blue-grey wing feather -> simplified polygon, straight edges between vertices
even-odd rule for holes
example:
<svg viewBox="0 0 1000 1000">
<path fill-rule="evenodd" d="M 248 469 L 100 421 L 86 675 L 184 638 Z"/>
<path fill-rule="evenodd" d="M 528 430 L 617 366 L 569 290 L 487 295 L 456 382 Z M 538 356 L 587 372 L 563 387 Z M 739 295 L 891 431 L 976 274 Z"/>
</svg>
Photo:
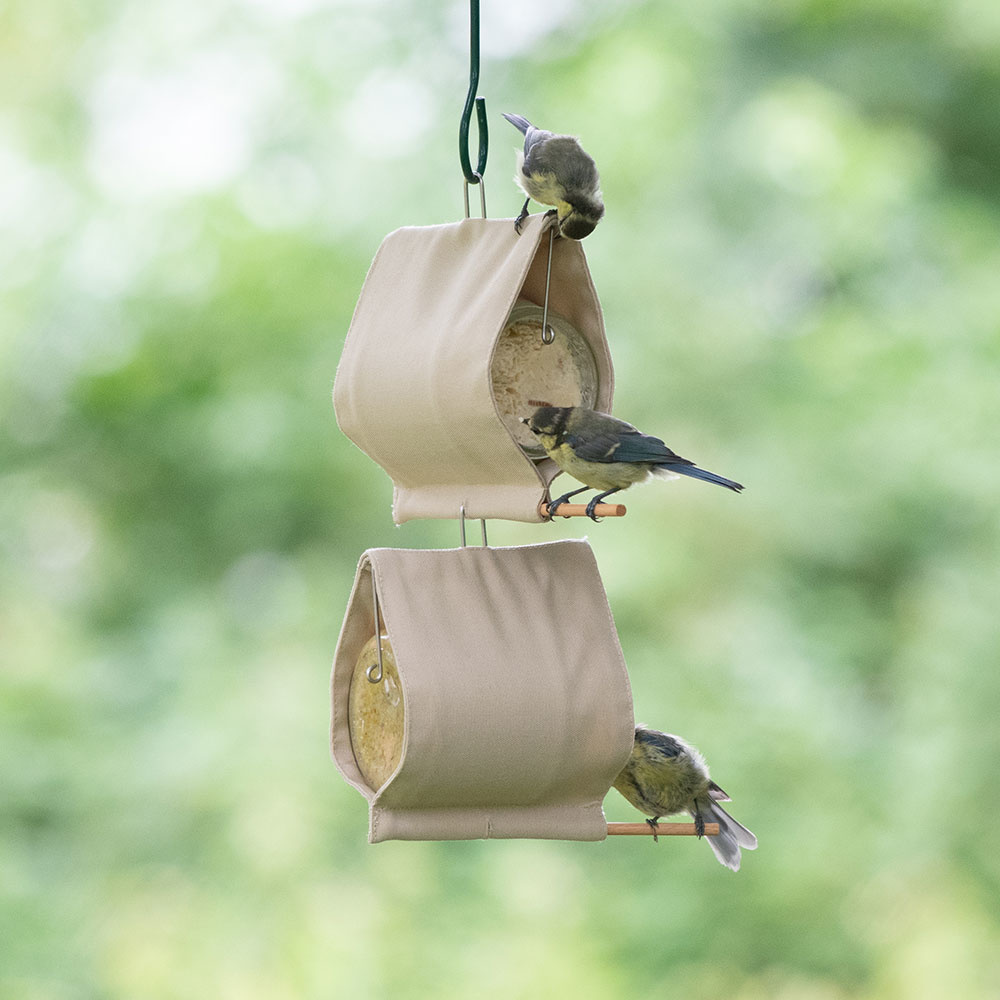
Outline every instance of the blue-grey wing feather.
<svg viewBox="0 0 1000 1000">
<path fill-rule="evenodd" d="M 527 134 L 525 142 L 525 171 L 533 173 L 556 174 L 567 189 L 577 191 L 596 191 L 599 185 L 599 177 L 595 162 L 582 148 L 573 136 L 560 135 L 533 129 Z"/>
<path fill-rule="evenodd" d="M 571 433 L 566 434 L 565 440 L 578 458 L 587 461 L 601 463 L 609 463 L 617 461 L 616 448 L 620 440 L 618 433 L 611 432 L 587 433 L 585 437 Z"/>
<path fill-rule="evenodd" d="M 677 455 L 659 439 L 639 432 L 623 422 L 619 422 L 624 429 L 611 428 L 597 433 L 590 432 L 584 437 L 568 433 L 566 440 L 580 459 L 601 463 L 645 463 L 657 465 L 693 465 L 694 463 Z"/>
<path fill-rule="evenodd" d="M 526 172 L 548 172 L 552 169 L 549 163 L 551 157 L 546 155 L 546 149 L 548 145 L 548 140 L 555 138 L 554 133 L 549 131 L 530 127 L 525 136 L 524 147 L 525 164 L 524 168 Z"/>
<path fill-rule="evenodd" d="M 614 453 L 613 460 L 618 462 L 645 463 L 660 465 L 693 465 L 693 462 L 679 456 L 670 449 L 661 439 L 637 431 L 623 434 L 619 437 L 619 446 Z"/>
<path fill-rule="evenodd" d="M 677 757 L 684 751 L 684 747 L 675 739 L 668 734 L 646 729 L 647 730 L 637 730 L 636 739 L 640 740 L 645 744 L 652 747 L 666 757 Z"/>
</svg>

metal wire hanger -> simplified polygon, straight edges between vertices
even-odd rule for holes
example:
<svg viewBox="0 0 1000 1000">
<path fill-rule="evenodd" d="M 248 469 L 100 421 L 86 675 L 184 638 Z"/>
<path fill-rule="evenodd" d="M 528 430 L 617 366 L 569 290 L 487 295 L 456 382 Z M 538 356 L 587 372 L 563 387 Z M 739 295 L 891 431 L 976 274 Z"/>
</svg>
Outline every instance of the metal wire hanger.
<svg viewBox="0 0 1000 1000">
<path fill-rule="evenodd" d="M 479 184 L 482 218 L 487 218 L 484 180 L 488 151 L 488 127 L 485 98 L 477 95 L 480 66 L 480 0 L 470 0 L 470 83 L 460 122 L 459 137 L 459 149 L 460 161 L 465 180 L 464 187 L 465 218 L 470 218 L 469 193 L 469 184 Z M 476 112 L 479 142 L 476 170 L 472 169 L 468 146 L 470 125 L 473 108 Z"/>
</svg>

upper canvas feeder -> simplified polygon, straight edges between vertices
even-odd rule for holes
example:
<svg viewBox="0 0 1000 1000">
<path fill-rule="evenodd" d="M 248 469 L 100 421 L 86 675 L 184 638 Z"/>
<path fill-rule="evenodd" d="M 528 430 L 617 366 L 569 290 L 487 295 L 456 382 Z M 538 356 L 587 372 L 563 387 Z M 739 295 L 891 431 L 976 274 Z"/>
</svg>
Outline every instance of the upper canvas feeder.
<svg viewBox="0 0 1000 1000">
<path fill-rule="evenodd" d="M 529 216 L 518 236 L 510 220 L 467 219 L 459 223 L 397 230 L 386 237 L 375 256 L 357 304 L 335 380 L 334 403 L 340 429 L 387 472 L 394 483 L 393 516 L 397 524 L 416 518 L 458 518 L 501 518 L 532 522 L 544 520 L 538 508 L 559 468 L 539 450 L 533 436 L 519 422 L 539 405 L 581 405 L 610 412 L 613 392 L 613 372 L 600 306 L 580 243 L 555 237 L 551 215 Z"/>
</svg>

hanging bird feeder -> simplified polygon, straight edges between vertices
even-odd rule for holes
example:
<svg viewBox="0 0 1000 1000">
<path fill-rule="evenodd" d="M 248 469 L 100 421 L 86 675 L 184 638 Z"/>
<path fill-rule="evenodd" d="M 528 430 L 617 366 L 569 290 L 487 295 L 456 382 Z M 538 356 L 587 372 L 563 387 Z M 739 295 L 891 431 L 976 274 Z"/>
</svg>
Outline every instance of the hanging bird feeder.
<svg viewBox="0 0 1000 1000">
<path fill-rule="evenodd" d="M 552 838 L 599 841 L 608 833 L 601 802 L 631 752 L 634 729 L 630 685 L 608 604 L 591 548 L 584 540 L 506 548 L 471 547 L 446 550 L 373 549 L 362 555 L 335 656 L 332 680 L 332 752 L 341 774 L 370 802 L 369 842 L 398 839 Z M 559 594 L 572 592 L 572 601 L 560 601 Z"/>
<path fill-rule="evenodd" d="M 445 550 L 368 549 L 361 557 L 336 649 L 331 680 L 331 750 L 338 769 L 369 803 L 369 841 L 532 837 L 596 841 L 629 828 L 606 822 L 601 804 L 634 746 L 634 724 L 630 685 L 611 612 L 592 551 L 585 540 L 501 548 L 487 547 L 486 518 L 542 522 L 548 486 L 559 470 L 519 421 L 542 405 L 578 405 L 608 411 L 612 405 L 613 371 L 600 306 L 580 243 L 558 237 L 551 214 L 531 216 L 516 233 L 512 219 L 487 220 L 483 180 L 487 143 L 485 105 L 475 94 L 478 78 L 478 0 L 471 0 L 473 63 L 460 133 L 467 219 L 459 223 L 396 230 L 384 239 L 369 270 L 348 333 L 332 393 L 339 427 L 393 479 L 393 519 L 459 518 L 463 547 Z M 465 516 L 483 520 L 483 547 L 465 547 Z M 480 141 L 476 170 L 468 159 L 468 125 L 476 109 Z M 468 184 L 479 184 L 483 219 L 468 219 Z"/>
<path fill-rule="evenodd" d="M 519 237 L 509 220 L 468 219 L 458 223 L 398 230 L 385 238 L 374 259 L 357 304 L 335 380 L 334 403 L 340 429 L 387 472 L 394 483 L 393 516 L 398 524 L 414 518 L 456 518 L 463 504 L 469 517 L 541 522 L 539 504 L 559 469 L 536 450 L 533 438 L 518 422 L 543 402 L 611 409 L 614 375 L 598 300 L 580 243 L 554 237 L 554 219 L 545 215 L 530 216 Z"/>
</svg>

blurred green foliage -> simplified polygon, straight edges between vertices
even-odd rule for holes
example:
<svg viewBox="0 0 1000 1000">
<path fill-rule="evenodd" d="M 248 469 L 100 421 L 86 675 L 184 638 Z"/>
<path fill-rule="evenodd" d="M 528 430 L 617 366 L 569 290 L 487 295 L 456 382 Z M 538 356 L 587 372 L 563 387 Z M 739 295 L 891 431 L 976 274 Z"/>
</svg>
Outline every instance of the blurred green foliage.
<svg viewBox="0 0 1000 1000">
<path fill-rule="evenodd" d="M 73 5 L 11 0 L 0 13 L 0 643 L 0 833 L 0 996 L 22 999 L 661 996 L 834 1000 L 1000 996 L 1000 840 L 993 817 L 1000 730 L 997 425 L 1000 420 L 1000 8 L 988 0 L 711 0 L 705 3 L 484 4 L 482 84 L 493 126 L 487 192 L 491 215 L 515 215 L 521 199 L 509 180 L 517 137 L 500 110 L 580 135 L 600 166 L 609 214 L 586 246 L 617 366 L 616 412 L 749 488 L 740 498 L 682 483 L 633 491 L 623 523 L 491 526 L 491 542 L 507 545 L 588 532 L 600 561 L 632 677 L 638 719 L 696 741 L 761 845 L 734 877 L 697 842 L 365 844 L 366 803 L 337 776 L 326 749 L 328 668 L 358 555 L 370 545 L 454 546 L 454 524 L 391 524 L 388 478 L 337 432 L 329 392 L 351 311 L 372 254 L 391 228 L 456 220 L 462 206 L 456 139 L 468 62 L 465 4 L 94 0 Z M 635 818 L 612 791 L 608 818 Z"/>
</svg>

